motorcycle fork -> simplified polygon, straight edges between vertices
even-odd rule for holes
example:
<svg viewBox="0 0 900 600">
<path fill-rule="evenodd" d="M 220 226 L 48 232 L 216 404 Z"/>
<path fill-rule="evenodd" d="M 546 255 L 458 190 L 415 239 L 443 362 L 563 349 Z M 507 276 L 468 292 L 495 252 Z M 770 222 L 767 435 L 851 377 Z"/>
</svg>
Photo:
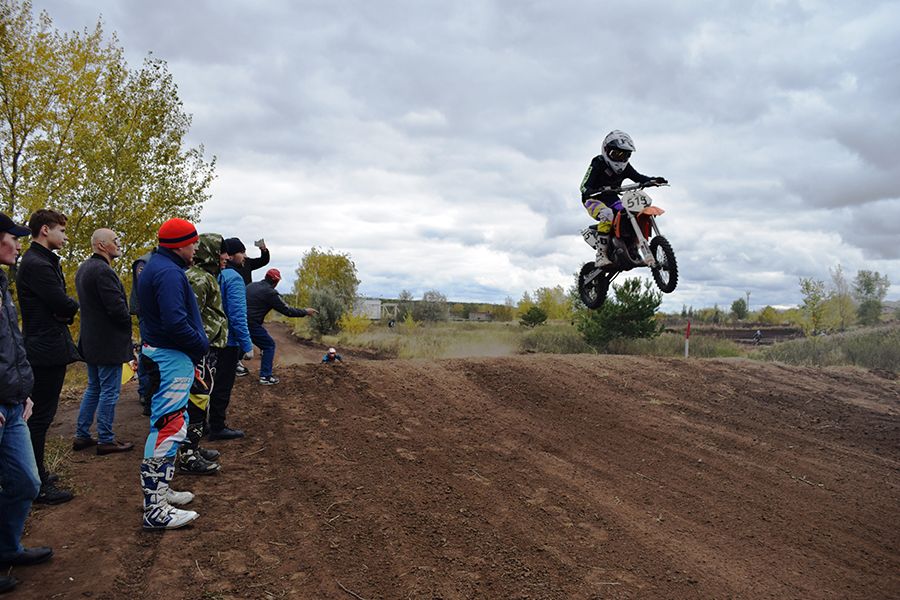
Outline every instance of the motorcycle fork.
<svg viewBox="0 0 900 600">
<path fill-rule="evenodd" d="M 628 211 L 628 217 L 638 241 L 638 248 L 642 258 L 647 266 L 652 267 L 656 267 L 656 262 L 651 253 L 648 242 L 641 231 L 634 214 Z M 650 219 L 654 230 L 658 232 L 656 229 L 655 221 L 651 215 Z"/>
</svg>

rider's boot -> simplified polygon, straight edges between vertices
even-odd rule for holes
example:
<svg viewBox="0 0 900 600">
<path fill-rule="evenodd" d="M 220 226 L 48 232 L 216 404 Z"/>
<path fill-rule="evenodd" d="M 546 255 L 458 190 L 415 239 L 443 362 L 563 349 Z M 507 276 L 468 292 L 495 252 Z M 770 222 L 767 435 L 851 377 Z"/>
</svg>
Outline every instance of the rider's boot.
<svg viewBox="0 0 900 600">
<path fill-rule="evenodd" d="M 597 238 L 598 244 L 596 247 L 597 251 L 595 263 L 595 267 L 602 268 L 611 265 L 612 263 L 608 257 L 607 252 L 609 241 L 609 235 L 598 235 Z"/>
</svg>

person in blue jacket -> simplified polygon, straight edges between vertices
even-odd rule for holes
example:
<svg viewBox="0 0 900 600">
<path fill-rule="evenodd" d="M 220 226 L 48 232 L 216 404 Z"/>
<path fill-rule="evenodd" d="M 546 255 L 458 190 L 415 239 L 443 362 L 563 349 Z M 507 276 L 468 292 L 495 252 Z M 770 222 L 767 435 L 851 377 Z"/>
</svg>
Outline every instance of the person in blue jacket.
<svg viewBox="0 0 900 600">
<path fill-rule="evenodd" d="M 209 440 L 227 440 L 245 437 L 242 430 L 230 428 L 226 423 L 227 412 L 235 379 L 238 360 L 242 357 L 249 360 L 253 357 L 253 347 L 247 323 L 246 287 L 239 270 L 245 258 L 243 244 L 236 238 L 229 238 L 224 241 L 222 250 L 227 256 L 225 267 L 218 276 L 221 293 L 223 308 L 228 321 L 228 334 L 225 348 L 219 350 L 215 384 L 209 398 Z"/>
<path fill-rule="evenodd" d="M 173 504 L 185 504 L 193 499 L 191 492 L 173 492 L 169 487 L 174 471 L 174 461 L 179 447 L 187 436 L 187 407 L 190 388 L 194 378 L 194 366 L 209 351 L 209 342 L 205 332 L 194 293 L 184 272 L 191 264 L 199 240 L 194 226 L 186 220 L 174 218 L 163 223 L 159 230 L 159 248 L 146 265 L 138 281 L 138 297 L 141 308 L 140 330 L 142 342 L 141 360 L 150 376 L 151 426 L 141 466 L 141 478 L 144 497 L 143 528 L 148 529 L 172 529 L 184 526 L 198 517 L 197 512 L 173 508 Z"/>
</svg>

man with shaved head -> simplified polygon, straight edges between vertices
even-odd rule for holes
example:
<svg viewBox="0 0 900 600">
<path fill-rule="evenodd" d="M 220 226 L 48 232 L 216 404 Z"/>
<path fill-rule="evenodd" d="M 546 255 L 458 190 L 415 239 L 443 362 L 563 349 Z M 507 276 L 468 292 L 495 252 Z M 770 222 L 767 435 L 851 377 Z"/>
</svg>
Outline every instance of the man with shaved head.
<svg viewBox="0 0 900 600">
<path fill-rule="evenodd" d="M 76 289 L 81 307 L 80 335 L 78 348 L 87 365 L 88 380 L 79 411 L 73 450 L 82 450 L 96 446 L 96 453 L 100 455 L 127 451 L 133 449 L 133 443 L 118 440 L 113 433 L 115 410 L 119 398 L 123 364 L 132 358 L 131 321 L 124 287 L 111 265 L 112 261 L 120 256 L 119 242 L 115 232 L 109 229 L 97 229 L 91 237 L 92 256 L 81 264 L 76 274 Z M 96 414 L 97 438 L 93 438 L 90 432 Z"/>
</svg>

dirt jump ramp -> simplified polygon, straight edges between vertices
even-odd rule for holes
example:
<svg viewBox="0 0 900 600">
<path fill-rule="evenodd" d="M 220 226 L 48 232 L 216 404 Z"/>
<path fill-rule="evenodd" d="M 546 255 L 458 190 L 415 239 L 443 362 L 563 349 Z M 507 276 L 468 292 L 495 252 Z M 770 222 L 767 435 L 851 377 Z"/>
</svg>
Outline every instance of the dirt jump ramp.
<svg viewBox="0 0 900 600">
<path fill-rule="evenodd" d="M 833 598 L 897 598 L 900 594 L 900 399 L 897 381 L 850 369 L 814 369 L 737 361 L 669 360 L 627 357 L 533 355 L 505 358 L 428 361 L 350 361 L 342 365 L 299 364 L 279 369 L 282 384 L 264 388 L 248 377 L 237 382 L 229 422 L 248 431 L 244 440 L 208 443 L 222 452 L 222 473 L 213 477 L 176 476 L 173 487 L 194 491 L 199 519 L 185 530 L 155 534 L 139 530 L 138 453 L 105 457 L 75 454 L 68 479 L 76 485 L 79 497 L 65 505 L 35 511 L 25 544 L 52 544 L 58 552 L 50 564 L 14 572 L 23 582 L 15 598 L 145 598 L 236 599 L 313 598 L 356 599 Z M 132 397 L 122 399 L 119 434 L 140 441 L 147 429 Z"/>
</svg>

